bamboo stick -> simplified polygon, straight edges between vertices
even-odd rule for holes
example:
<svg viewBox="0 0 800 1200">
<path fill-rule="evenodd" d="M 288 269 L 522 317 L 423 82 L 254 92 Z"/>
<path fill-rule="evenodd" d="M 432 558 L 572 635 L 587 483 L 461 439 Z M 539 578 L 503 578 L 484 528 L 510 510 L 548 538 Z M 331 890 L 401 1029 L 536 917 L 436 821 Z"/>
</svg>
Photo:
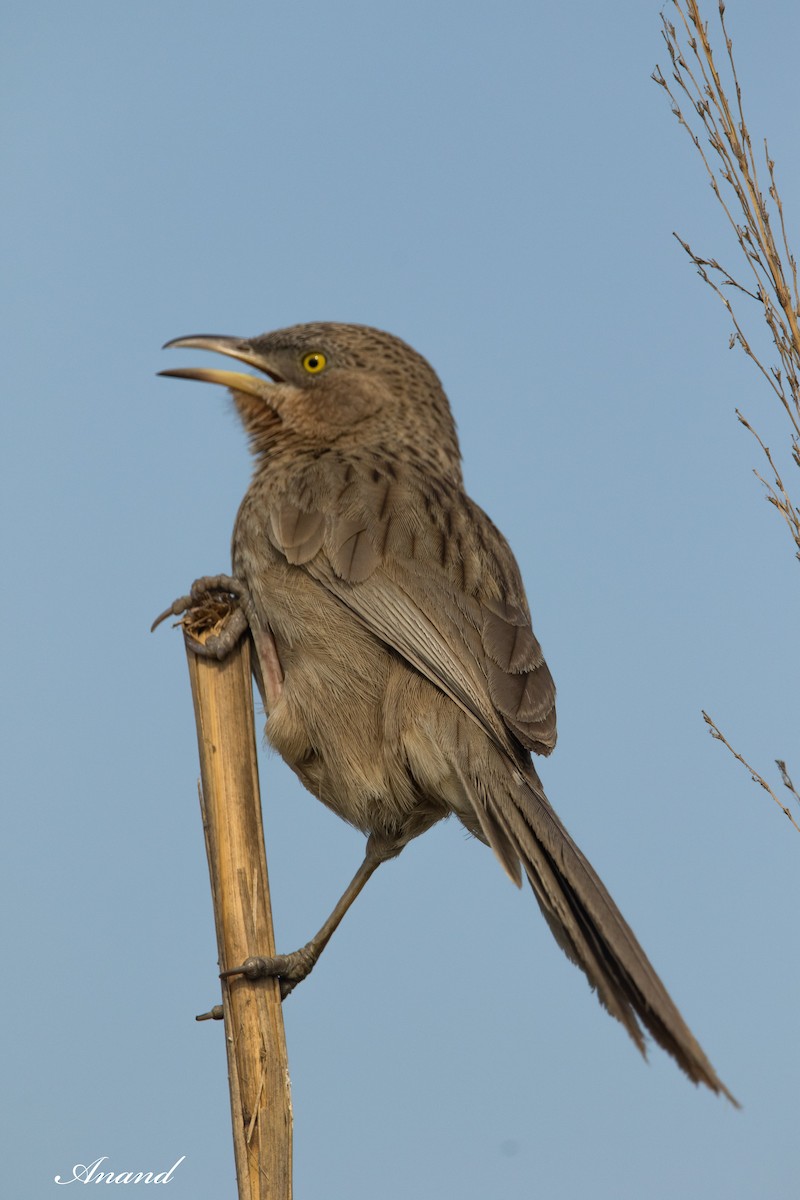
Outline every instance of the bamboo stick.
<svg viewBox="0 0 800 1200">
<path fill-rule="evenodd" d="M 249 637 L 242 638 L 223 662 L 195 654 L 187 637 L 186 648 L 196 720 L 201 770 L 200 794 L 221 970 L 236 966 L 252 955 L 272 956 L 275 952 L 257 768 Z M 279 984 L 276 979 L 249 980 L 242 975 L 221 981 L 239 1200 L 292 1200 L 292 1114 L 290 1084 Z M 205 635 L 193 627 L 192 635 L 203 641 Z"/>
</svg>

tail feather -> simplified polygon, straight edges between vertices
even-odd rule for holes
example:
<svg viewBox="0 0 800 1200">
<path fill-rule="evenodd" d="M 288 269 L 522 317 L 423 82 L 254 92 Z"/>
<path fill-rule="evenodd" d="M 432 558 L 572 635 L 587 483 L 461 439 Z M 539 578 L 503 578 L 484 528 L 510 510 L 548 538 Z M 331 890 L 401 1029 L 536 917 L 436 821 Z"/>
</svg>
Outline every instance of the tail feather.
<svg viewBox="0 0 800 1200">
<path fill-rule="evenodd" d="M 471 792 L 482 832 L 512 878 L 519 878 L 520 861 L 543 913 L 560 947 L 583 971 L 605 1008 L 623 1024 L 642 1054 L 647 1054 L 642 1025 L 692 1080 L 722 1094 L 738 1107 L 738 1102 L 720 1080 L 594 869 L 565 830 L 547 799 L 534 771 L 529 777 L 518 776 L 518 787 L 485 793 L 476 780 Z"/>
</svg>

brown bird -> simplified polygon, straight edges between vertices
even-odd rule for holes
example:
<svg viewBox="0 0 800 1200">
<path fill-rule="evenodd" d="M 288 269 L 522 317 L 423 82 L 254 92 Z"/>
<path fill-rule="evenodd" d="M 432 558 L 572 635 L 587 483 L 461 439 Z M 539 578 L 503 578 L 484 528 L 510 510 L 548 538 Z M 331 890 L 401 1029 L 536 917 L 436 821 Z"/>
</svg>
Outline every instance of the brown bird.
<svg viewBox="0 0 800 1200">
<path fill-rule="evenodd" d="M 731 1098 L 593 868 L 570 837 L 546 798 L 529 753 L 550 754 L 556 742 L 555 687 L 534 632 L 518 565 L 503 535 L 464 491 L 456 431 L 447 397 L 428 361 L 393 335 L 363 326 L 315 322 L 248 339 L 207 335 L 178 338 L 167 346 L 214 351 L 254 367 L 259 375 L 214 369 L 172 369 L 161 373 L 228 386 L 255 456 L 255 472 L 236 519 L 232 544 L 233 576 L 197 582 L 236 592 L 256 647 L 258 680 L 268 717 L 267 737 L 313 795 L 368 836 L 366 860 L 318 935 L 297 953 L 257 962 L 262 972 L 280 975 L 287 991 L 309 972 L 345 911 L 377 866 L 452 812 L 474 836 L 489 845 L 517 886 L 525 875 L 557 941 L 644 1054 L 643 1025 L 693 1081 Z M 184 597 L 167 612 L 183 612 L 190 601 Z"/>
</svg>

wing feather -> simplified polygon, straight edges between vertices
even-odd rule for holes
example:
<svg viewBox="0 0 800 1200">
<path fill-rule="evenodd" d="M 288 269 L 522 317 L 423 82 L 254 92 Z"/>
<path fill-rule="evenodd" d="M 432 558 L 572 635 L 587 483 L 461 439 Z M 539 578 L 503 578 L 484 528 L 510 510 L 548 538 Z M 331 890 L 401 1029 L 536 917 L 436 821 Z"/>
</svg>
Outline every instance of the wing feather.
<svg viewBox="0 0 800 1200">
<path fill-rule="evenodd" d="M 267 535 L 289 562 L 299 565 L 351 610 L 363 624 L 469 713 L 499 745 L 514 752 L 513 741 L 541 753 L 549 753 L 555 743 L 555 688 L 534 634 L 519 572 L 511 550 L 483 512 L 457 486 L 416 476 L 385 463 L 383 469 L 339 459 L 331 453 L 291 484 L 272 508 Z"/>
</svg>

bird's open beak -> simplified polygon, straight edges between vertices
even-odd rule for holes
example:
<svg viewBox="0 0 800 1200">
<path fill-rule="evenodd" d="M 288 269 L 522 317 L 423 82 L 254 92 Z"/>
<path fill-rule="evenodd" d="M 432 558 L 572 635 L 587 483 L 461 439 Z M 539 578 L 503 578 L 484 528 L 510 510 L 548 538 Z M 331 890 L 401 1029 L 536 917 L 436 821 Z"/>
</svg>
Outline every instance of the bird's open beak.
<svg viewBox="0 0 800 1200">
<path fill-rule="evenodd" d="M 193 335 L 168 341 L 163 348 L 182 348 L 206 350 L 231 357 L 254 367 L 263 373 L 260 377 L 246 373 L 210 368 L 184 368 L 166 369 L 157 373 L 162 376 L 190 379 L 217 384 L 261 398 L 274 382 L 280 382 L 280 377 L 276 375 L 262 357 L 256 353 L 248 342 L 239 338 L 216 335 Z"/>
</svg>

